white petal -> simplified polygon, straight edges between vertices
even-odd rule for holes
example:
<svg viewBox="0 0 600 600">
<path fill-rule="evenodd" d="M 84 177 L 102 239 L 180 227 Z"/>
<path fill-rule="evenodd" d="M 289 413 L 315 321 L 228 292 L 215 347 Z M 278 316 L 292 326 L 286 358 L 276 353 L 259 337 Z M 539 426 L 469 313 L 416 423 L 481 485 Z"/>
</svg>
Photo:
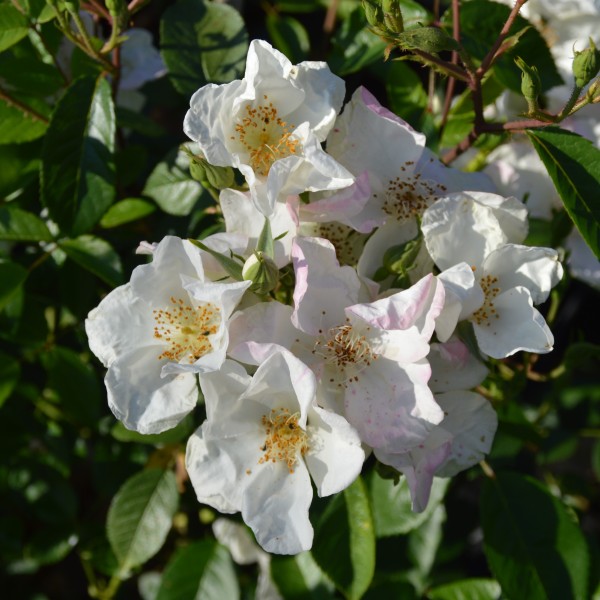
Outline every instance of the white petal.
<svg viewBox="0 0 600 600">
<path fill-rule="evenodd" d="M 432 375 L 428 385 L 434 393 L 455 390 L 464 390 L 476 387 L 487 377 L 488 370 L 484 364 L 471 354 L 465 344 L 457 338 L 453 338 L 444 344 L 431 343 L 431 351 L 428 357 L 432 370 Z"/>
<path fill-rule="evenodd" d="M 439 426 L 452 435 L 452 445 L 450 455 L 439 468 L 436 475 L 447 477 L 453 476 L 481 461 L 490 450 L 497 427 L 497 415 L 490 403 L 480 395 L 472 392 L 464 391 L 453 391 L 442 394 L 436 395 L 436 400 L 447 415 Z"/>
<path fill-rule="evenodd" d="M 309 424 L 307 429 L 311 442 L 311 449 L 305 456 L 305 461 L 320 497 L 324 497 L 341 491 L 350 485 L 360 473 L 365 457 L 358 434 L 342 416 L 313 405 L 309 412 Z"/>
<path fill-rule="evenodd" d="M 175 426 L 196 406 L 198 398 L 196 375 L 191 373 L 183 373 L 161 377 L 159 356 L 160 350 L 156 351 L 146 348 L 141 348 L 116 358 L 110 366 L 105 379 L 107 389 L 109 406 L 115 415 L 128 428 L 144 434 L 159 433 Z"/>
<path fill-rule="evenodd" d="M 227 547 L 232 556 L 233 560 L 240 565 L 245 565 L 255 563 L 263 560 L 269 556 L 262 550 L 257 545 L 249 531 L 245 526 L 230 519 L 222 518 L 217 518 L 212 524 L 212 529 L 216 539 L 221 544 Z"/>
<path fill-rule="evenodd" d="M 473 322 L 475 335 L 480 349 L 484 353 L 494 358 L 504 358 L 513 354 L 520 350 L 539 353 L 546 353 L 551 351 L 553 347 L 553 336 L 542 315 L 534 308 L 531 296 L 527 289 L 522 287 L 517 287 L 502 293 L 496 298 L 494 302 L 498 317 L 493 316 L 480 324 Z"/>
<path fill-rule="evenodd" d="M 498 285 L 503 290 L 520 286 L 527 288 L 531 293 L 534 304 L 538 304 L 546 300 L 551 290 L 562 278 L 563 270 L 561 265 L 558 261 L 558 253 L 554 249 L 507 244 L 498 248 L 487 257 L 483 268 L 484 272 L 492 274 L 499 278 Z"/>
<path fill-rule="evenodd" d="M 567 261 L 570 272 L 574 278 L 578 279 L 586 283 L 595 289 L 600 290 L 600 261 L 593 253 L 581 236 L 574 228 L 572 232 L 568 237 L 566 241 L 566 246 L 570 253 Z"/>
<path fill-rule="evenodd" d="M 234 409 L 237 399 L 246 392 L 251 380 L 243 367 L 234 361 L 226 360 L 219 371 L 204 374 L 200 379 L 200 383 L 205 402 L 208 419 L 212 421 L 216 419 L 221 420 L 226 420 Z"/>
<path fill-rule="evenodd" d="M 312 500 L 312 489 L 307 469 L 303 462 L 299 462 L 292 474 L 284 463 L 265 464 L 251 480 L 245 491 L 242 504 L 242 515 L 244 520 L 254 531 L 257 541 L 267 552 L 279 554 L 295 554 L 310 549 L 313 539 L 313 530 L 308 515 L 309 507 Z"/>
</svg>

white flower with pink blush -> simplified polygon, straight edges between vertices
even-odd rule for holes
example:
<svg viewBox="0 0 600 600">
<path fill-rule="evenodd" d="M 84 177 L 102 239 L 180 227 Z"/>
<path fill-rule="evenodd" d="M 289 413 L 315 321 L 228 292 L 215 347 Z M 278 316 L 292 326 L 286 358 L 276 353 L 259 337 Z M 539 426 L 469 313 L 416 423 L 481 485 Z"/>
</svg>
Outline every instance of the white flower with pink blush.
<svg viewBox="0 0 600 600">
<path fill-rule="evenodd" d="M 233 166 L 241 171 L 249 186 L 253 202 L 265 216 L 271 216 L 277 201 L 289 195 L 303 192 L 344 188 L 351 184 L 353 179 L 351 174 L 322 149 L 321 145 L 334 123 L 343 101 L 345 83 L 332 73 L 326 63 L 308 61 L 294 65 L 282 54 L 262 40 L 252 40 L 248 53 L 244 79 L 221 85 L 208 84 L 197 91 L 192 97 L 184 122 L 184 132 L 197 143 L 209 163 L 219 166 Z"/>
<path fill-rule="evenodd" d="M 369 301 L 368 290 L 351 267 L 339 267 L 332 244 L 319 238 L 299 238 L 294 242 L 293 253 L 296 281 L 293 310 L 277 303 L 252 307 L 238 313 L 232 323 L 229 355 L 248 364 L 258 364 L 279 346 L 288 347 L 314 370 L 319 381 L 318 402 L 344 415 L 360 434 L 361 440 L 369 446 L 399 452 L 414 448 L 444 416 L 427 385 L 431 372 L 426 357 L 429 351 L 429 341 L 444 300 L 443 286 L 431 274 L 408 289 L 379 300 Z"/>
<path fill-rule="evenodd" d="M 241 512 L 244 520 L 253 530 L 258 542 L 266 551 L 279 554 L 295 554 L 311 548 L 314 533 L 309 518 L 309 509 L 313 495 L 311 478 L 321 498 L 342 491 L 359 475 L 365 456 L 357 433 L 342 416 L 318 407 L 314 402 L 316 395 L 316 380 L 312 371 L 288 351 L 282 349 L 266 358 L 251 378 L 242 366 L 233 361 L 226 361 L 221 370 L 203 376 L 201 385 L 206 404 L 207 420 L 187 442 L 186 467 L 199 501 L 226 513 Z"/>
</svg>

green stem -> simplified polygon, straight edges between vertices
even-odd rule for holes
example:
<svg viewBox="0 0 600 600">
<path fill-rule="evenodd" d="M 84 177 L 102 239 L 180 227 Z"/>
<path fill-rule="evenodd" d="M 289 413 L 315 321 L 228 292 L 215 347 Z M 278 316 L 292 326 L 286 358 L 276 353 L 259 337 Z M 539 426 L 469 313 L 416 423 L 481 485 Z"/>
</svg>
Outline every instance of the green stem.
<svg viewBox="0 0 600 600">
<path fill-rule="evenodd" d="M 569 116 L 579 97 L 580 92 L 583 88 L 575 86 L 572 91 L 571 95 L 568 100 L 561 112 L 557 115 L 557 119 L 560 121 Z"/>
</svg>

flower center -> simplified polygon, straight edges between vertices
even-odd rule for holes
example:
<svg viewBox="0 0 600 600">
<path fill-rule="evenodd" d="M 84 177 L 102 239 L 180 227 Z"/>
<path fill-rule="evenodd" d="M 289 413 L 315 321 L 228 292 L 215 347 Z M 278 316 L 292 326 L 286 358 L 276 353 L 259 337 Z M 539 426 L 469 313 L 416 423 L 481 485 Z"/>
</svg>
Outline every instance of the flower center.
<svg viewBox="0 0 600 600">
<path fill-rule="evenodd" d="M 484 294 L 484 304 L 472 315 L 472 319 L 479 325 L 485 324 L 489 327 L 491 318 L 500 318 L 494 304 L 494 300 L 501 291 L 499 287 L 497 286 L 498 278 L 492 275 L 486 275 L 481 278 L 479 282 Z"/>
<path fill-rule="evenodd" d="M 202 303 L 196 307 L 191 306 L 182 299 L 170 297 L 171 306 L 166 309 L 154 309 L 153 313 L 156 324 L 154 328 L 154 337 L 164 342 L 167 347 L 158 358 L 160 360 L 165 358 L 171 361 L 179 362 L 183 360 L 192 364 L 213 349 L 209 336 L 215 334 L 218 330 L 221 320 L 219 308 L 210 302 Z"/>
<path fill-rule="evenodd" d="M 285 462 L 290 473 L 293 473 L 299 455 L 303 456 L 309 449 L 307 432 L 298 425 L 299 413 L 290 413 L 288 408 L 271 409 L 270 415 L 262 415 L 261 422 L 265 429 L 266 435 L 265 441 L 261 449 L 265 453 L 259 460 L 259 464 L 270 462 Z"/>
<path fill-rule="evenodd" d="M 360 233 L 348 226 L 337 222 L 317 223 L 315 235 L 331 242 L 335 248 L 337 257 L 339 262 L 344 265 L 355 265 L 360 257 L 365 244 L 366 236 Z"/>
<path fill-rule="evenodd" d="M 431 181 L 422 180 L 420 172 L 410 176 L 403 175 L 390 180 L 384 194 L 382 209 L 386 214 L 400 222 L 416 217 L 420 217 L 435 197 L 446 191 L 446 187 Z M 407 165 L 413 165 L 410 161 Z M 405 166 L 400 168 L 404 170 Z"/>
<path fill-rule="evenodd" d="M 317 340 L 312 353 L 319 355 L 324 358 L 326 366 L 334 367 L 337 372 L 344 377 L 334 377 L 331 382 L 335 379 L 339 380 L 338 387 L 350 381 L 358 381 L 358 372 L 371 365 L 372 361 L 377 359 L 378 355 L 372 351 L 366 337 L 356 332 L 349 323 L 331 328 L 324 340 Z M 346 376 L 346 369 L 351 369 L 350 377 Z"/>
<path fill-rule="evenodd" d="M 277 109 L 272 102 L 268 102 L 268 96 L 264 96 L 265 103 L 256 106 L 246 105 L 245 110 L 245 115 L 235 127 L 239 142 L 249 154 L 249 162 L 255 172 L 261 176 L 266 176 L 274 162 L 297 153 L 300 141 L 291 137 L 294 127 L 283 120 L 279 117 Z"/>
</svg>

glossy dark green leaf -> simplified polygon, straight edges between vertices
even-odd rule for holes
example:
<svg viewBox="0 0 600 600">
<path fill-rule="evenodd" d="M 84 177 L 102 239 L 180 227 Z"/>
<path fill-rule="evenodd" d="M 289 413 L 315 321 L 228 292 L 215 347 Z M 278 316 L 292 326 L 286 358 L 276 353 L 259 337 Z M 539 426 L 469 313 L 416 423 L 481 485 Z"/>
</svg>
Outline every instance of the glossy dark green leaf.
<svg viewBox="0 0 600 600">
<path fill-rule="evenodd" d="M 20 55 L 13 51 L 0 54 L 0 72 L 11 87 L 30 96 L 35 96 L 39 99 L 56 93 L 65 83 L 58 70 L 52 65 L 40 61 L 38 55 Z"/>
<path fill-rule="evenodd" d="M 179 498 L 175 476 L 171 471 L 153 468 L 138 473 L 126 481 L 112 500 L 107 517 L 107 535 L 112 548 L 119 561 L 123 573 L 145 562 L 160 550 L 172 525 L 172 519 L 177 509 Z"/>
<path fill-rule="evenodd" d="M 551 495 L 545 487 L 534 479 L 514 473 L 496 473 L 496 479 L 486 479 L 481 500 L 481 512 L 484 537 L 484 549 L 491 569 L 507 597 L 534 600 L 562 600 L 566 598 L 581 600 L 589 598 L 588 582 L 590 559 L 586 541 L 573 516 L 558 499 Z"/>
<path fill-rule="evenodd" d="M 115 171 L 113 158 L 115 127 L 115 119 L 110 87 L 104 78 L 97 79 L 85 77 L 75 81 L 67 91 L 56 107 L 46 134 L 42 158 L 41 183 L 42 200 L 54 221 L 58 224 L 62 231 L 74 237 L 92 229 L 115 199 Z"/>
<path fill-rule="evenodd" d="M 155 600 L 237 600 L 240 595 L 237 579 L 229 553 L 224 547 L 212 540 L 203 540 L 189 545 L 178 551 L 166 567 L 163 574 L 158 592 Z"/>
<path fill-rule="evenodd" d="M 28 107 L 40 116 L 35 117 L 27 113 L 24 109 L 18 108 L 8 103 L 4 100 L 0 98 L 0 121 L 3 125 L 0 129 L 0 144 L 10 144 L 28 142 L 36 139 L 42 136 L 45 132 L 48 126 L 47 122 L 42 119 L 49 114 L 49 109 L 43 101 L 37 98 L 24 96 L 20 94 L 13 93 L 13 97 L 23 105 Z"/>
<path fill-rule="evenodd" d="M 44 222 L 34 214 L 21 209 L 15 206 L 5 205 L 0 208 L 0 240 L 31 241 L 51 241 L 53 237 Z"/>
<path fill-rule="evenodd" d="M 318 565 L 332 580 L 338 589 L 350 600 L 360 598 L 369 586 L 375 571 L 375 530 L 367 490 L 360 476 L 352 485 L 331 500 L 316 529 L 312 553 Z"/>
<path fill-rule="evenodd" d="M 528 131 L 528 136 L 551 177 L 569 215 L 584 239 L 596 256 L 600 258 L 600 205 L 597 201 L 597 196 L 600 185 L 600 150 L 590 141 L 574 133 L 555 127 Z"/>
<path fill-rule="evenodd" d="M 53 347 L 42 355 L 42 363 L 48 374 L 47 387 L 55 393 L 60 404 L 60 409 L 69 419 L 78 424 L 92 426 L 96 424 L 103 395 L 96 376 L 92 368 L 82 360 L 80 355 L 69 348 L 63 347 Z"/>
<path fill-rule="evenodd" d="M 419 527 L 429 519 L 442 500 L 450 480 L 438 478 L 434 478 L 430 499 L 426 509 L 421 513 L 412 512 L 410 494 L 405 478 L 401 478 L 395 486 L 393 479 L 385 479 L 374 471 L 369 480 L 369 489 L 377 538 L 408 533 Z"/>
<path fill-rule="evenodd" d="M 156 210 L 156 206 L 152 203 L 142 199 L 136 198 L 127 198 L 112 205 L 104 215 L 100 221 L 100 225 L 105 228 L 110 228 L 119 226 L 126 223 L 140 219 L 151 214 Z"/>
<path fill-rule="evenodd" d="M 387 73 L 386 82 L 386 88 L 390 104 L 390 108 L 398 115 L 407 121 L 416 128 L 420 130 L 420 126 L 422 119 L 427 107 L 427 95 L 420 78 L 417 74 L 407 63 L 397 61 L 390 63 Z"/>
<path fill-rule="evenodd" d="M 0 309 L 3 309 L 7 304 L 11 302 L 14 297 L 20 290 L 28 275 L 28 271 L 18 264 L 5 260 L 0 260 Z"/>
<path fill-rule="evenodd" d="M 7 2 L 0 5 L 0 53 L 18 42 L 26 36 L 28 31 L 28 23 L 26 17 L 11 4 Z"/>
<path fill-rule="evenodd" d="M 271 562 L 271 577 L 281 595 L 285 598 L 291 600 L 326 600 L 333 597 L 333 586 L 323 573 L 315 561 L 310 552 L 305 552 L 295 556 L 273 556 Z"/>
<path fill-rule="evenodd" d="M 427 592 L 427 597 L 431 600 L 496 600 L 501 598 L 501 588 L 497 581 L 490 579 L 482 579 L 466 579 L 438 586 L 431 589 Z"/>
<path fill-rule="evenodd" d="M 518 43 L 502 55 L 495 63 L 494 72 L 497 78 L 508 88 L 520 94 L 521 82 L 521 74 L 514 62 L 514 57 L 519 56 L 529 65 L 536 66 L 541 77 L 543 92 L 563 83 L 545 40 L 535 27 L 530 27 L 520 38 Z M 511 8 L 507 5 L 485 0 L 471 0 L 460 5 L 461 44 L 476 59 L 481 61 L 490 49 L 493 41 L 497 38 L 509 15 Z M 513 36 L 531 24 L 519 14 L 515 20 L 508 34 Z M 443 21 L 448 29 L 452 30 L 452 15 L 450 9 L 443 16 Z"/>
<path fill-rule="evenodd" d="M 36 178 L 40 164 L 41 144 L 40 140 L 29 143 L 10 145 L 0 145 L 0 163 L 2 167 L 0 170 L 0 197 L 5 197 L 31 183 Z"/>
<path fill-rule="evenodd" d="M 12 393 L 16 386 L 19 380 L 21 371 L 19 362 L 9 355 L 3 352 L 0 352 L 0 408 Z"/>
<path fill-rule="evenodd" d="M 296 19 L 292 17 L 280 15 L 276 13 L 268 13 L 266 21 L 267 30 L 274 46 L 281 52 L 286 55 L 291 62 L 295 64 L 307 59 L 308 54 L 310 50 L 310 40 L 307 32 L 303 25 Z"/>
<path fill-rule="evenodd" d="M 121 262 L 118 255 L 109 243 L 102 239 L 89 235 L 84 235 L 72 240 L 66 240 L 60 243 L 60 248 L 66 253 L 68 257 L 87 270 L 93 273 L 111 286 L 115 287 L 123 283 L 123 275 Z"/>
<path fill-rule="evenodd" d="M 142 194 L 153 199 L 164 212 L 177 216 L 188 216 L 203 193 L 203 189 L 200 183 L 194 180 L 186 169 L 176 159 L 176 153 L 170 153 L 166 160 L 158 164 L 148 178 Z"/>
<path fill-rule="evenodd" d="M 248 45 L 248 38 L 244 23 L 239 13 L 231 6 L 196 0 L 180 0 L 164 12 L 160 29 L 161 53 L 169 71 L 169 77 L 177 90 L 188 98 L 199 88 L 209 82 L 224 83 L 242 77 Z"/>
</svg>

